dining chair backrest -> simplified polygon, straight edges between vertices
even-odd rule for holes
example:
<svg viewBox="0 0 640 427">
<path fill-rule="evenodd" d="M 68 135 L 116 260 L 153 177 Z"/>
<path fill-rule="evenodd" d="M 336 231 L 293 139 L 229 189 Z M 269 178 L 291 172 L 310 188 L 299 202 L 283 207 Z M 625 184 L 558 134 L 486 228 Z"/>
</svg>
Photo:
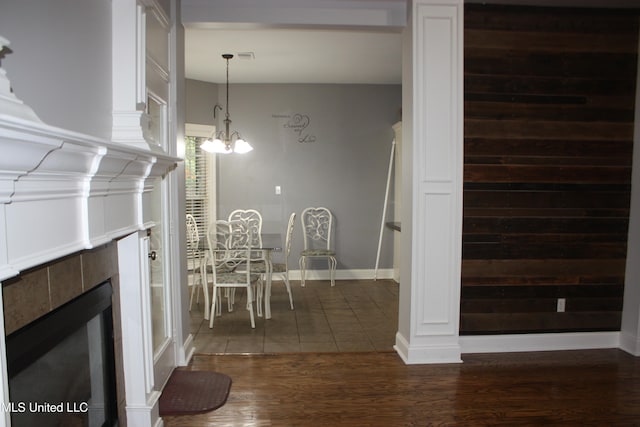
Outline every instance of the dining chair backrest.
<svg viewBox="0 0 640 427">
<path fill-rule="evenodd" d="M 288 258 L 291 250 L 293 230 L 295 225 L 296 213 L 295 212 L 290 215 L 287 228 L 285 240 L 285 263 Z"/>
<path fill-rule="evenodd" d="M 301 222 L 303 230 L 303 241 L 305 250 L 314 249 L 331 249 L 331 242 L 333 222 L 333 216 L 330 210 L 324 207 L 310 207 L 303 210 L 301 217 Z"/>
<path fill-rule="evenodd" d="M 250 263 L 249 250 L 245 249 L 239 250 L 217 249 L 210 249 L 210 257 L 212 261 L 213 271 L 213 275 L 214 283 L 219 284 L 225 280 L 218 277 L 216 277 L 225 273 L 233 272 L 238 265 L 242 265 L 246 266 Z M 246 284 L 250 284 L 249 275 L 247 274 Z M 242 273 L 244 276 L 246 273 L 243 268 Z"/>
<path fill-rule="evenodd" d="M 208 247 L 212 249 L 218 249 L 216 250 L 227 249 L 229 246 L 229 241 L 231 233 L 230 225 L 228 221 L 224 220 L 216 220 L 210 224 L 208 229 L 207 238 Z"/>
<path fill-rule="evenodd" d="M 200 238 L 197 223 L 194 217 L 190 214 L 186 214 L 186 223 L 187 245 L 187 255 L 189 259 L 195 257 L 198 253 Z"/>
<path fill-rule="evenodd" d="M 257 210 L 251 209 L 239 209 L 232 211 L 228 218 L 231 230 L 231 242 L 230 247 L 239 248 L 258 248 L 262 247 L 262 239 L 261 235 L 262 223 L 262 219 L 261 215 Z"/>
</svg>

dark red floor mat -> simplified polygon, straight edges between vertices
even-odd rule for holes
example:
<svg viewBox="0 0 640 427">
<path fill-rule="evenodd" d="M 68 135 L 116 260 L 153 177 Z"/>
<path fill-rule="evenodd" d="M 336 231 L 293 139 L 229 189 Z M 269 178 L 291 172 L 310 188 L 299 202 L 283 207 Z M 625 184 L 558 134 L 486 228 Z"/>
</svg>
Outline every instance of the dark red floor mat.
<svg viewBox="0 0 640 427">
<path fill-rule="evenodd" d="M 196 414 L 212 411 L 224 405 L 229 394 L 232 381 L 230 377 L 220 373 L 204 371 L 194 371 L 174 370 L 160 397 L 159 406 L 160 416 Z"/>
</svg>

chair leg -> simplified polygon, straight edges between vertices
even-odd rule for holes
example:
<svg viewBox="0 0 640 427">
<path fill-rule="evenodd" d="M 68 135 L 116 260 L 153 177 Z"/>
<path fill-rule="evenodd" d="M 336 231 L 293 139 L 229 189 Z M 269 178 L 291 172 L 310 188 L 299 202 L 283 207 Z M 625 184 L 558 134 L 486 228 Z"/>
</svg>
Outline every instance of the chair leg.
<svg viewBox="0 0 640 427">
<path fill-rule="evenodd" d="M 301 256 L 299 260 L 299 264 L 301 277 L 301 287 L 305 287 L 305 277 L 306 261 L 306 257 L 302 256 Z"/>
<path fill-rule="evenodd" d="M 200 283 L 202 286 L 202 293 L 204 296 L 204 316 L 205 320 L 209 320 L 209 317 L 213 314 L 208 310 L 210 310 L 209 303 L 209 278 L 207 275 L 207 258 L 205 255 L 200 261 Z M 196 294 L 196 303 L 199 303 L 200 299 L 200 294 Z"/>
<path fill-rule="evenodd" d="M 247 286 L 247 309 L 248 309 L 250 313 L 251 326 L 254 330 L 255 328 L 255 320 L 253 310 L 253 302 L 252 304 L 253 297 L 252 293 L 251 286 Z"/>
<path fill-rule="evenodd" d="M 214 320 L 216 316 L 216 303 L 218 299 L 219 295 L 219 288 L 214 287 L 212 293 L 212 301 L 210 311 L 209 328 L 213 328 L 213 327 Z"/>
<path fill-rule="evenodd" d="M 334 257 L 330 257 L 329 260 L 330 275 L 331 287 L 335 286 L 335 273 L 337 264 L 337 260 Z"/>
<path fill-rule="evenodd" d="M 192 309 L 193 302 L 196 289 L 196 287 L 195 283 L 192 283 L 191 288 L 190 302 L 189 307 L 189 311 L 193 310 Z"/>
<path fill-rule="evenodd" d="M 202 275 L 200 273 L 196 273 L 195 275 L 194 273 L 194 286 L 201 285 L 199 286 L 204 286 L 203 283 L 202 279 Z M 200 293 L 198 292 L 196 292 L 196 303 L 199 303 L 199 297 Z"/>
<path fill-rule="evenodd" d="M 264 319 L 271 319 L 271 301 L 273 278 L 273 265 L 270 259 L 267 259 L 266 264 L 266 272 L 264 276 L 265 280 L 263 284 L 263 288 L 261 290 L 261 303 L 259 307 L 264 310 Z"/>
<path fill-rule="evenodd" d="M 190 298 L 189 311 L 191 311 L 193 303 L 194 296 L 196 296 L 196 303 L 199 299 L 199 294 L 196 294 L 196 289 L 199 283 L 202 284 L 202 279 L 195 266 L 195 260 L 192 260 L 192 268 L 191 273 L 188 274 L 188 277 L 191 276 L 192 283 L 191 284 L 191 294 Z"/>
<path fill-rule="evenodd" d="M 263 315 L 263 310 L 262 310 L 264 299 L 264 290 L 265 288 L 263 279 L 261 275 L 257 282 L 256 287 L 256 295 L 255 295 L 257 307 L 256 305 L 256 313 L 258 317 L 262 317 Z"/>
<path fill-rule="evenodd" d="M 217 315 L 220 315 L 221 307 L 221 302 L 222 296 L 219 288 L 214 287 L 213 291 L 209 323 L 209 328 L 213 328 L 214 321 L 217 311 Z M 250 313 L 251 327 L 255 329 L 255 319 L 253 311 L 253 293 L 250 285 L 247 289 L 247 309 Z M 226 290 L 232 291 L 236 288 L 226 288 Z"/>
<path fill-rule="evenodd" d="M 215 315 L 220 316 L 221 316 L 222 312 L 222 293 L 220 288 L 219 287 L 216 291 L 217 298 L 216 307 L 216 311 Z M 226 291 L 229 288 L 225 288 Z M 215 313 L 211 313 L 212 316 Z"/>
<path fill-rule="evenodd" d="M 228 312 L 232 312 L 235 301 L 235 288 L 225 288 L 225 295 L 227 298 L 227 300 Z"/>
<path fill-rule="evenodd" d="M 291 288 L 288 276 L 288 272 L 284 274 L 283 273 L 282 278 L 285 284 L 289 297 L 291 310 L 294 310 L 294 306 L 293 301 Z"/>
<path fill-rule="evenodd" d="M 200 293 L 198 291 L 198 286 L 205 287 L 205 283 L 203 281 L 201 273 L 192 272 L 193 281 L 191 285 L 191 293 L 190 298 L 189 311 L 193 310 L 192 309 L 194 298 L 195 297 L 196 304 L 199 304 L 199 297 Z M 205 291 L 203 287 L 203 293 Z"/>
<path fill-rule="evenodd" d="M 203 294 L 204 298 L 204 317 L 207 321 L 211 315 L 210 308 L 209 304 L 210 304 L 209 298 L 208 285 L 208 279 L 206 265 L 206 260 L 202 260 L 200 266 L 200 273 L 202 289 Z M 196 295 L 196 301 L 199 302 L 199 294 Z"/>
</svg>

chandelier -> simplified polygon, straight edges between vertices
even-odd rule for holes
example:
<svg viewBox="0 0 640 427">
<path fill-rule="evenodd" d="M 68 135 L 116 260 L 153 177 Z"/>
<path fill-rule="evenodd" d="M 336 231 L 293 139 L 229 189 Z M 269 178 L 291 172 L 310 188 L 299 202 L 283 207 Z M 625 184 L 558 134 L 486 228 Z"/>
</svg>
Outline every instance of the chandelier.
<svg viewBox="0 0 640 427">
<path fill-rule="evenodd" d="M 237 131 L 230 131 L 231 122 L 229 111 L 229 60 L 233 58 L 233 54 L 223 54 L 222 56 L 226 61 L 226 110 L 224 122 L 224 130 L 217 132 L 214 140 L 208 139 L 200 147 L 207 152 L 224 154 L 233 153 L 243 154 L 253 150 L 253 147 L 241 137 Z M 219 104 L 214 107 L 214 117 L 218 108 L 223 109 Z"/>
</svg>

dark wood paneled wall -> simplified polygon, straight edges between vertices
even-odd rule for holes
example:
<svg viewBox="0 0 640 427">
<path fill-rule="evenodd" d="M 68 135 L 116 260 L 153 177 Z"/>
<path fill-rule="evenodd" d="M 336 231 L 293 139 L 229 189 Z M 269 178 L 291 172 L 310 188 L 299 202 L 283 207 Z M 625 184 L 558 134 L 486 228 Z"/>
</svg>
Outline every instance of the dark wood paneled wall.
<svg viewBox="0 0 640 427">
<path fill-rule="evenodd" d="M 638 41 L 638 11 L 518 7 L 465 4 L 465 168 L 461 317 L 460 334 L 620 330 L 629 209 Z M 566 312 L 557 312 L 557 298 L 566 298 Z"/>
</svg>

